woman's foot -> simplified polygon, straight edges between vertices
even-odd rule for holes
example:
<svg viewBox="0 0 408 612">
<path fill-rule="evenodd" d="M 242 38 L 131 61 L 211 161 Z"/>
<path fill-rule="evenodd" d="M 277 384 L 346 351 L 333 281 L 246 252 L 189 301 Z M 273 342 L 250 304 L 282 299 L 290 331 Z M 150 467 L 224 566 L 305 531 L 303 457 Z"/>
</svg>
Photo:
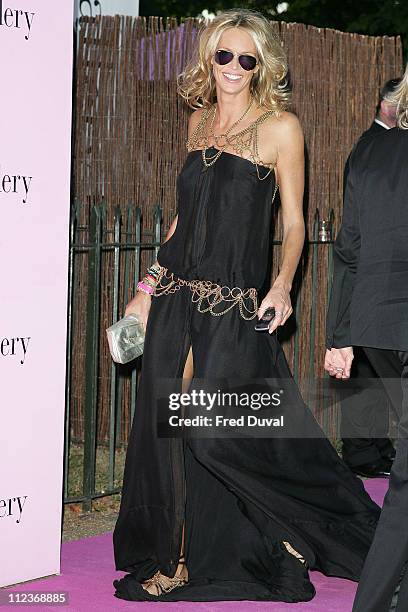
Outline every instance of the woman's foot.
<svg viewBox="0 0 408 612">
<path fill-rule="evenodd" d="M 290 545 L 289 542 L 285 542 L 285 540 L 283 543 L 285 546 L 288 552 L 297 558 L 300 562 L 306 566 L 307 566 L 307 563 L 303 556 Z"/>
<path fill-rule="evenodd" d="M 180 557 L 178 566 L 174 577 L 171 578 L 163 574 L 158 570 L 154 576 L 147 580 L 141 583 L 142 587 L 149 593 L 152 595 L 158 596 L 163 593 L 167 593 L 175 588 L 183 585 L 188 582 L 188 572 L 184 556 Z"/>
</svg>

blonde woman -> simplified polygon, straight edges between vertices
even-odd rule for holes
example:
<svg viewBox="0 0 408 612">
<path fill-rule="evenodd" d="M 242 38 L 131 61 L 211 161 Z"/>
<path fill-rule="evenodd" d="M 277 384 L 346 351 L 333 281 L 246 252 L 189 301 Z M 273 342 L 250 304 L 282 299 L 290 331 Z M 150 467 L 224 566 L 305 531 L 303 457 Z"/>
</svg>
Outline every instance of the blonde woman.
<svg viewBox="0 0 408 612">
<path fill-rule="evenodd" d="M 285 84 L 288 67 L 283 49 L 269 22 L 259 14 L 245 9 L 221 13 L 201 30 L 194 59 L 179 77 L 178 92 L 194 111 L 189 119 L 186 161 L 178 178 L 178 213 L 158 254 L 158 260 L 149 270 L 126 311 L 138 313 L 146 325 L 145 351 L 135 416 L 128 445 L 121 506 L 114 534 L 115 568 L 129 573 L 114 583 L 117 597 L 130 600 L 174 601 L 261 600 L 293 602 L 310 600 L 316 594 L 308 574 L 308 567 L 357 581 L 372 537 L 379 510 L 321 432 L 299 394 L 274 331 L 292 315 L 290 290 L 305 239 L 302 206 L 304 175 L 304 140 L 298 118 L 287 110 L 290 96 Z M 236 437 L 207 436 L 165 437 L 155 434 L 160 415 L 154 393 L 161 377 L 182 380 L 183 391 L 197 379 L 211 385 L 211 380 L 277 379 L 284 392 L 289 429 L 280 436 L 259 437 L 238 432 Z M 284 230 L 280 271 L 259 303 L 258 294 L 266 279 L 270 240 L 270 224 L 274 196 L 279 184 Z M 269 307 L 276 310 L 264 333 L 253 328 Z M 305 426 L 309 439 L 300 438 L 297 425 Z"/>
</svg>

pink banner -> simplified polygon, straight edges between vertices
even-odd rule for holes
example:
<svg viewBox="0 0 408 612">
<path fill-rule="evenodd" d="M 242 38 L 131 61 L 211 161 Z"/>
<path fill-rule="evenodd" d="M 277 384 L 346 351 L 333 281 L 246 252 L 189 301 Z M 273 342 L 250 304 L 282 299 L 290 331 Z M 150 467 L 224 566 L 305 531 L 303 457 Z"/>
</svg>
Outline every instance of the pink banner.
<svg viewBox="0 0 408 612">
<path fill-rule="evenodd" d="M 60 572 L 61 525 L 67 306 L 69 227 L 73 26 L 73 0 L 0 0 L 0 55 L 2 62 L 0 109 L 0 407 L 0 547 L 3 561 L 0 566 L 0 587 Z"/>
</svg>

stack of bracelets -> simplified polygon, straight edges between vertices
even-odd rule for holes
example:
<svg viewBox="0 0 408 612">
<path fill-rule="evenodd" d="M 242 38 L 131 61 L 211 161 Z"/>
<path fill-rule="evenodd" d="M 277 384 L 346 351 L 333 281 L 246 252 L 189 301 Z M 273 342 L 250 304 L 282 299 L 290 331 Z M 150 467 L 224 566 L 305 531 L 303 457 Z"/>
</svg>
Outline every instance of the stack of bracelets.
<svg viewBox="0 0 408 612">
<path fill-rule="evenodd" d="M 152 295 L 154 292 L 156 285 L 158 281 L 161 268 L 154 265 L 150 266 L 142 280 L 138 282 L 137 286 L 137 290 Z"/>
</svg>

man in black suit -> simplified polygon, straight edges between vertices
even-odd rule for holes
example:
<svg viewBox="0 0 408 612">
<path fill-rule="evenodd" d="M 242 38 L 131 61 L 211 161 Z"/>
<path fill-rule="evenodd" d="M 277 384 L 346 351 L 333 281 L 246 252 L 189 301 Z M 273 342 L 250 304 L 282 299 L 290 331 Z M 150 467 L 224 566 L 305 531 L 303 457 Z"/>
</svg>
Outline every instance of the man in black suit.
<svg viewBox="0 0 408 612">
<path fill-rule="evenodd" d="M 395 456 L 395 450 L 388 436 L 389 414 L 389 402 L 386 395 L 379 386 L 371 385 L 377 375 L 375 369 L 364 352 L 360 347 L 355 347 L 351 375 L 353 382 L 353 393 L 346 399 L 342 400 L 342 419 L 341 423 L 342 453 L 343 459 L 353 472 L 364 477 L 388 477 L 390 473 L 392 462 Z M 396 107 L 387 100 L 387 96 L 393 93 L 402 79 L 387 80 L 381 90 L 375 118 L 370 126 L 360 137 L 359 141 L 363 141 L 367 144 L 374 138 L 388 129 L 394 128 L 396 124 Z M 346 186 L 349 167 L 349 157 L 346 162 L 344 172 L 343 194 Z"/>
<path fill-rule="evenodd" d="M 335 242 L 333 283 L 327 321 L 325 368 L 332 377 L 349 379 L 353 355 L 353 346 L 362 346 L 385 385 L 399 414 L 396 456 L 392 466 L 388 489 L 374 539 L 363 569 L 352 612 L 387 612 L 391 606 L 398 612 L 406 612 L 408 604 L 408 571 L 404 571 L 408 561 L 408 64 L 403 79 L 390 100 L 397 104 L 397 127 L 384 132 L 368 143 L 360 140 L 351 153 L 345 194 L 342 226 Z"/>
</svg>

